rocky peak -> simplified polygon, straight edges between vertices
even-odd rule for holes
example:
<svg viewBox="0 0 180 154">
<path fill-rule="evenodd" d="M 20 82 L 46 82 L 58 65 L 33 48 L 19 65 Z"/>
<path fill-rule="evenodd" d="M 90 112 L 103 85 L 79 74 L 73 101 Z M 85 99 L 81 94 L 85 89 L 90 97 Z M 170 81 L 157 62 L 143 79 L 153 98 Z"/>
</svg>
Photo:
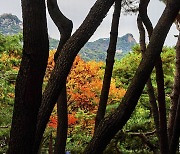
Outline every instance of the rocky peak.
<svg viewBox="0 0 180 154">
<path fill-rule="evenodd" d="M 5 14 L 0 15 L 0 33 L 5 34 L 3 35 L 7 35 L 10 34 L 10 35 L 18 33 L 22 31 L 22 21 L 19 20 L 17 16 L 10 14 L 5 13 Z"/>
</svg>

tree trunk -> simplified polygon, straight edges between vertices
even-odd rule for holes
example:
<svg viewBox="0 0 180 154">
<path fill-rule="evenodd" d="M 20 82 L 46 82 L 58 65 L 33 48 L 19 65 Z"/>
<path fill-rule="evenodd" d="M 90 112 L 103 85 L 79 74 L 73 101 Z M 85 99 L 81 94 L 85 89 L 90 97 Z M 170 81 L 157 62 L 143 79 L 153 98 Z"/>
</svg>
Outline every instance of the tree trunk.
<svg viewBox="0 0 180 154">
<path fill-rule="evenodd" d="M 151 38 L 152 33 L 153 31 L 153 27 L 151 22 L 148 16 L 147 12 L 147 8 L 150 1 L 151 0 L 144 0 L 146 1 L 140 0 L 139 9 L 139 13 L 142 20 L 147 30 L 149 38 Z"/>
<path fill-rule="evenodd" d="M 178 147 L 179 142 L 180 130 L 180 123 L 179 125 L 180 117 L 180 98 L 178 102 L 178 103 L 176 116 L 174 125 L 173 130 L 173 134 L 171 139 L 170 148 L 170 154 L 176 154 L 176 151 Z"/>
<path fill-rule="evenodd" d="M 46 15 L 45 2 L 41 0 L 31 0 L 33 1 L 26 0 L 22 0 L 23 25 L 23 35 L 24 39 L 23 48 L 23 55 L 22 60 L 16 82 L 15 95 L 15 100 L 13 116 L 11 130 L 10 135 L 10 139 L 8 153 L 11 154 L 18 154 L 22 153 L 31 154 L 32 152 L 32 147 L 34 142 L 37 120 L 37 116 L 39 108 L 41 103 L 42 97 L 42 87 L 43 79 L 45 72 L 47 64 L 49 50 L 49 46 L 47 30 Z"/>
<path fill-rule="evenodd" d="M 152 85 L 151 78 L 149 78 L 146 84 L 147 88 L 147 92 L 149 96 L 150 103 L 153 115 L 156 131 L 156 132 L 158 139 L 159 140 L 160 140 L 159 135 L 159 118 L 158 109 L 156 101 L 156 98 L 154 93 L 154 89 Z M 142 20 L 140 16 L 141 15 L 138 15 L 137 22 L 138 27 L 140 35 L 140 46 L 142 54 L 142 56 L 143 58 L 146 50 L 145 35 L 145 30 L 143 25 Z"/>
<path fill-rule="evenodd" d="M 115 135 L 126 123 L 134 110 L 138 100 L 147 81 L 157 60 L 157 59 L 160 55 L 165 39 L 170 28 L 174 20 L 178 13 L 180 5 L 180 1 L 178 0 L 171 0 L 166 6 L 166 7 L 154 30 L 149 44 L 146 51 L 145 57 L 141 62 L 129 87 L 119 107 L 113 113 L 102 120 L 99 125 L 92 139 L 89 144 L 86 148 L 84 153 L 89 154 L 102 153 L 105 148 L 110 141 Z"/>
<path fill-rule="evenodd" d="M 64 86 L 60 95 L 57 102 L 57 106 L 58 120 L 57 134 L 56 136 L 55 149 L 54 153 L 57 154 L 65 154 L 66 142 L 67 138 L 68 124 L 68 118 L 67 114 L 68 116 L 67 107 L 67 97 L 66 86 Z"/>
<path fill-rule="evenodd" d="M 95 131 L 97 127 L 102 119 L 104 118 L 106 110 L 106 107 L 108 99 L 109 92 L 111 81 L 112 74 L 114 62 L 115 52 L 116 52 L 116 48 L 118 33 L 119 21 L 121 9 L 121 0 L 116 0 L 115 3 L 114 13 L 113 16 L 111 29 L 110 36 L 110 41 L 109 46 L 107 51 L 107 55 L 105 71 L 103 82 L 103 84 L 100 97 L 99 105 L 98 110 L 96 115 L 95 124 Z"/>
<path fill-rule="evenodd" d="M 57 106 L 58 120 L 57 133 L 56 138 L 54 154 L 64 154 L 65 152 L 66 142 L 67 138 L 68 124 L 68 120 L 67 103 L 67 99 L 66 84 L 65 84 L 59 97 L 57 101 Z M 54 58 L 56 63 L 58 56 L 64 45 L 71 35 L 73 25 L 72 21 L 65 17 L 59 8 L 56 0 L 48 0 L 47 2 L 48 10 L 50 14 L 51 17 L 58 28 L 60 32 L 60 41 L 56 52 Z"/>
<path fill-rule="evenodd" d="M 153 115 L 154 123 L 155 123 L 156 133 L 159 141 L 160 141 L 159 134 L 160 131 L 159 128 L 160 130 L 159 125 L 159 112 L 156 100 L 156 97 L 154 92 L 154 88 L 153 88 L 151 79 L 149 78 L 146 84 L 147 85 L 147 89 L 150 100 L 150 103 Z"/>
<path fill-rule="evenodd" d="M 165 99 L 164 82 L 164 78 L 162 66 L 162 61 L 159 55 L 159 60 L 158 58 L 157 62 L 155 66 L 156 70 L 156 79 L 158 91 L 158 97 L 159 109 L 160 125 L 160 148 L 161 154 L 168 154 L 169 152 L 168 133 L 167 135 L 167 126 L 166 109 Z"/>
<path fill-rule="evenodd" d="M 102 21 L 103 19 L 114 2 L 114 0 L 97 0 L 97 1 L 91 9 L 89 13 L 84 21 L 77 31 L 73 34 L 63 47 L 57 59 L 55 67 L 51 74 L 51 76 L 48 83 L 46 88 L 45 89 L 43 96 L 42 104 L 39 111 L 37 129 L 36 133 L 35 146 L 35 151 L 37 151 L 47 123 L 49 119 L 51 113 L 60 93 L 62 89 L 65 84 L 67 76 L 70 70 L 74 60 L 76 56 L 80 50 L 93 34 Z"/>
<path fill-rule="evenodd" d="M 166 110 L 165 99 L 164 82 L 164 78 L 162 66 L 162 61 L 160 55 L 159 58 L 158 58 L 155 66 L 156 70 L 156 79 L 158 91 L 158 95 L 159 113 L 159 129 L 160 129 L 158 137 L 159 135 L 160 139 L 160 150 L 162 154 L 170 153 L 169 152 L 169 148 L 167 132 L 167 127 Z M 147 1 L 140 0 L 139 10 L 140 14 L 141 17 L 144 24 L 146 28 L 150 39 L 153 31 L 153 27 L 151 22 L 147 14 L 147 8 L 150 1 L 151 0 L 145 0 Z"/>
<path fill-rule="evenodd" d="M 177 148 L 178 148 L 180 133 L 180 123 L 179 125 L 180 117 L 180 98 L 178 101 L 177 111 L 175 119 L 174 127 L 173 128 L 173 132 L 170 144 L 170 154 L 176 154 Z"/>
<path fill-rule="evenodd" d="M 172 109 L 173 109 L 173 111 L 170 115 L 173 116 L 175 116 L 175 118 L 171 117 L 171 124 L 174 126 L 171 126 L 171 130 L 173 127 L 173 130 L 170 135 L 172 134 L 170 145 L 170 153 L 174 154 L 175 152 L 176 154 L 176 151 L 178 144 L 180 133 L 180 127 L 179 123 L 180 119 L 179 120 L 180 116 L 180 97 L 176 95 L 180 94 L 179 92 L 180 84 L 180 80 L 179 82 L 180 78 L 179 74 L 180 72 L 180 66 L 179 62 L 180 58 L 180 34 L 179 32 L 178 40 L 176 46 L 176 70 L 175 79 L 173 95 L 174 96 L 172 100 L 172 104 L 174 105 Z M 172 119 L 173 119 L 174 122 L 172 123 Z M 174 109 L 178 108 L 177 109 L 177 110 Z M 178 103 L 177 101 L 178 98 Z M 175 112 L 176 110 L 176 113 L 173 112 Z"/>
<path fill-rule="evenodd" d="M 53 21 L 58 28 L 58 29 L 60 33 L 60 40 L 57 50 L 55 54 L 55 58 L 54 56 L 55 61 L 57 60 L 58 56 L 64 45 L 71 35 L 73 27 L 73 25 L 72 21 L 68 19 L 68 18 L 64 16 L 62 12 L 60 10 L 57 3 L 57 0 L 47 0 L 47 3 L 48 11 Z"/>
<path fill-rule="evenodd" d="M 145 35 L 146 37 L 145 32 L 145 30 L 143 24 L 140 14 L 138 14 L 137 21 L 137 25 L 139 32 L 139 37 L 140 35 L 139 40 L 140 48 L 143 55 L 142 57 L 143 57 L 146 50 Z"/>
<path fill-rule="evenodd" d="M 175 74 L 174 81 L 173 91 L 171 97 L 171 104 L 169 118 L 168 129 L 169 139 L 171 142 L 171 138 L 173 133 L 173 128 L 175 120 L 177 107 L 180 91 L 180 46 L 179 48 L 180 44 L 180 37 L 179 35 L 178 40 L 176 46 L 176 70 Z"/>
</svg>

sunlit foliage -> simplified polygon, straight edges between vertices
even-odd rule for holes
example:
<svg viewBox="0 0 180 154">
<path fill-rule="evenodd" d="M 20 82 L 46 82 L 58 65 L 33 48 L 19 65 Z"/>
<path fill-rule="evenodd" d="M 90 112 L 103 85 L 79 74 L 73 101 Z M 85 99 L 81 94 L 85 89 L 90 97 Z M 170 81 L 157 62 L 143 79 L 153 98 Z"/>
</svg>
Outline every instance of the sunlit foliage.
<svg viewBox="0 0 180 154">
<path fill-rule="evenodd" d="M 68 143 L 67 148 L 72 151 L 76 150 L 76 152 L 81 151 L 83 147 L 80 146 L 88 143 L 87 141 L 91 138 L 94 132 L 94 123 L 95 115 L 97 111 L 102 85 L 103 80 L 104 68 L 105 64 L 102 62 L 98 62 L 92 61 L 86 62 L 77 56 L 74 62 L 70 73 L 67 79 L 67 85 L 66 83 L 67 88 L 68 102 L 68 123 L 69 127 L 68 136 Z M 117 88 L 114 79 L 112 79 L 109 98 L 108 105 L 112 105 L 120 102 L 120 99 L 125 95 L 125 89 L 121 88 Z M 54 64 L 53 57 L 55 51 L 51 51 L 48 63 L 46 78 L 48 78 L 50 73 L 53 68 Z M 57 112 L 55 107 L 49 123 L 49 127 L 53 128 L 57 128 Z M 76 145 L 77 139 L 83 142 L 79 145 L 79 149 L 74 148 Z M 110 111 L 115 108 L 112 108 L 107 111 Z M 74 141 L 72 144 L 72 140 Z"/>
</svg>

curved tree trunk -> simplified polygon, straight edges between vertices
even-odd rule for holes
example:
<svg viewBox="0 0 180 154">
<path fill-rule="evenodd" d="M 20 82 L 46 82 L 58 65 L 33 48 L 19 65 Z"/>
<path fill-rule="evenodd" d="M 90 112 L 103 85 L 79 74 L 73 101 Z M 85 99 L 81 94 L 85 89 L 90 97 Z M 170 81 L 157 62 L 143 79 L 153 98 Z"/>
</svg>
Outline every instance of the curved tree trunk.
<svg viewBox="0 0 180 154">
<path fill-rule="evenodd" d="M 156 101 L 156 98 L 154 93 L 154 89 L 152 85 L 151 78 L 149 78 L 146 84 L 147 88 L 147 90 L 149 97 L 151 107 L 153 115 L 156 131 L 157 136 L 159 141 L 160 141 L 159 134 L 159 116 L 158 109 Z M 140 35 L 140 46 L 142 54 L 142 56 L 143 58 L 146 50 L 145 35 L 145 30 L 143 25 L 142 20 L 140 16 L 141 15 L 138 15 L 137 22 L 138 27 Z"/>
<path fill-rule="evenodd" d="M 167 131 L 167 125 L 166 110 L 165 99 L 164 82 L 164 78 L 162 66 L 162 61 L 160 55 L 159 58 L 158 58 L 155 66 L 156 70 L 156 79 L 158 91 L 158 95 L 159 113 L 159 126 L 160 132 L 159 130 L 160 144 L 160 150 L 162 154 L 170 153 L 169 152 L 169 147 Z M 144 24 L 146 28 L 150 39 L 153 31 L 153 27 L 151 22 L 147 14 L 147 8 L 150 1 L 151 0 L 145 0 L 147 1 L 140 0 L 139 10 L 140 14 L 141 17 Z"/>
<path fill-rule="evenodd" d="M 121 9 L 121 0 L 116 0 L 115 3 L 114 12 L 113 16 L 111 29 L 110 36 L 110 41 L 109 46 L 107 51 L 107 55 L 105 71 L 103 82 L 103 84 L 100 97 L 99 105 L 98 110 L 96 115 L 95 124 L 95 131 L 97 127 L 102 119 L 104 118 L 106 110 L 106 107 L 108 99 L 109 92 L 111 81 L 112 74 L 114 62 L 115 52 L 116 52 L 116 48 L 118 33 L 119 21 Z"/>
<path fill-rule="evenodd" d="M 67 99 L 66 84 L 65 84 L 59 97 L 57 101 L 57 108 L 58 118 L 57 133 L 56 138 L 54 154 L 64 154 L 65 152 L 66 142 L 67 138 L 68 124 L 68 118 L 67 103 Z M 58 28 L 60 32 L 60 41 L 56 52 L 54 57 L 55 61 L 56 63 L 56 61 L 61 50 L 62 50 L 63 46 L 69 38 L 71 35 L 73 25 L 72 21 L 65 17 L 58 7 L 57 0 L 47 0 L 48 11 L 49 11 L 51 17 Z"/>
<path fill-rule="evenodd" d="M 142 20 L 140 14 L 138 14 L 137 21 L 137 25 L 139 32 L 139 37 L 140 35 L 139 40 L 140 48 L 143 55 L 142 57 L 144 57 L 144 54 L 146 50 L 145 35 L 145 31 Z"/>
<path fill-rule="evenodd" d="M 57 3 L 57 0 L 47 0 L 47 3 L 48 11 L 53 21 L 58 28 L 58 29 L 60 33 L 60 40 L 57 50 L 55 54 L 55 58 L 54 56 L 55 61 L 57 60 L 58 56 L 64 45 L 71 35 L 72 31 L 73 25 L 72 21 L 68 19 L 68 18 L 64 16 L 62 12 L 60 10 Z"/>
<path fill-rule="evenodd" d="M 66 79 L 74 60 L 76 56 L 80 50 L 93 34 L 102 21 L 103 19 L 114 2 L 114 0 L 97 0 L 97 1 L 91 9 L 89 13 L 84 21 L 77 31 L 73 34 L 63 47 L 57 59 L 55 67 L 51 74 L 51 76 L 43 94 L 42 104 L 39 111 L 37 128 L 36 132 L 35 147 L 35 151 L 37 150 L 41 141 L 46 125 L 48 122 L 51 113 L 60 93 L 66 82 Z"/>
<path fill-rule="evenodd" d="M 42 87 L 43 79 L 45 72 L 47 64 L 49 50 L 49 46 L 47 30 L 46 16 L 45 1 L 41 0 L 32 1 L 26 0 L 22 0 L 23 27 L 23 36 L 24 40 L 23 47 L 23 55 L 21 64 L 20 68 L 16 82 L 15 95 L 15 100 L 11 131 L 10 134 L 10 139 L 8 153 L 11 154 L 18 154 L 22 153 L 31 154 L 34 141 L 36 128 L 38 111 L 42 100 Z"/>
<path fill-rule="evenodd" d="M 179 10 L 180 5 L 180 1 L 178 0 L 170 0 L 165 9 L 155 28 L 151 37 L 151 39 L 146 51 L 145 57 L 141 62 L 129 87 L 119 107 L 113 113 L 102 120 L 99 125 L 91 141 L 86 148 L 84 153 L 89 154 L 102 153 L 105 148 L 110 141 L 115 135 L 126 123 L 129 119 L 136 106 L 138 100 L 147 81 L 157 60 L 157 59 L 160 55 L 165 39 L 170 28 Z"/>
<path fill-rule="evenodd" d="M 151 22 L 148 16 L 147 12 L 147 8 L 149 4 L 150 0 L 144 0 L 146 1 L 140 0 L 139 9 L 139 13 L 142 20 L 147 30 L 149 39 L 150 39 L 153 32 L 153 27 Z"/>
</svg>

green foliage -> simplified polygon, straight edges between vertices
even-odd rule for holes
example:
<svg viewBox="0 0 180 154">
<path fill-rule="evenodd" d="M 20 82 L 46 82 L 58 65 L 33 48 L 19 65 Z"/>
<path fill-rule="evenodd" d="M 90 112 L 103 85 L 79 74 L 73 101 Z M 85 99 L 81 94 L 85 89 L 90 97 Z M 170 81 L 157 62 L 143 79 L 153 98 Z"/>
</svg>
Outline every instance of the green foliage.
<svg viewBox="0 0 180 154">
<path fill-rule="evenodd" d="M 15 82 L 18 71 L 19 66 L 22 52 L 22 33 L 14 36 L 8 36 L 0 35 L 0 71 L 1 69 L 0 78 L 0 147 L 0 153 L 4 153 L 7 149 L 7 145 L 9 137 L 10 126 L 12 115 L 13 106 L 14 98 L 14 90 Z M 149 103 L 149 98 L 147 94 L 146 86 L 140 98 L 137 106 L 130 119 L 121 132 L 119 132 L 111 142 L 106 149 L 104 153 L 117 153 L 120 151 L 123 153 L 153 153 L 142 141 L 138 136 L 134 136 L 130 133 L 138 132 L 136 133 L 145 133 L 150 131 L 154 131 L 155 128 Z M 67 142 L 67 146 L 66 150 L 72 153 L 82 153 L 82 152 L 92 137 L 93 134 L 94 120 L 97 107 L 93 105 L 93 110 L 89 111 L 78 108 L 74 111 L 72 111 L 74 115 L 77 120 L 69 125 L 69 129 Z M 112 94 L 118 95 L 118 92 L 122 93 L 124 92 L 120 92 L 120 87 L 126 89 L 131 81 L 140 62 L 141 58 L 140 50 L 138 45 L 133 47 L 133 51 L 128 54 L 122 59 L 115 62 L 113 74 L 113 81 L 114 89 L 118 87 L 118 91 L 116 90 L 112 90 Z M 173 80 L 173 76 L 175 69 L 175 52 L 174 48 L 164 47 L 161 57 L 162 57 L 165 83 L 166 89 L 165 87 L 167 106 L 169 109 L 170 95 L 172 91 Z M 88 62 L 88 67 L 86 66 L 86 62 L 82 61 L 83 65 L 79 64 L 75 72 L 70 76 L 72 80 L 72 84 L 75 84 L 74 80 L 79 81 L 79 89 L 83 88 L 86 89 L 81 91 L 86 91 L 91 98 L 88 100 L 96 99 L 96 94 L 95 96 L 88 92 L 88 88 L 92 88 L 89 83 L 87 87 L 82 86 L 82 82 L 88 82 L 85 80 L 79 79 L 79 76 L 83 74 L 78 72 L 78 76 L 75 77 L 77 71 L 81 72 L 88 72 L 84 76 L 90 83 L 91 79 L 95 83 L 97 75 L 93 72 L 91 74 L 87 71 L 89 67 L 93 67 L 92 71 L 96 70 L 97 64 L 96 62 Z M 42 146 L 42 153 L 47 153 L 48 150 L 49 136 L 52 132 L 53 140 L 53 145 L 55 140 L 56 132 L 54 128 L 48 128 L 45 133 Z M 111 97 L 111 103 L 108 103 L 107 110 L 107 114 L 111 113 L 116 108 L 117 108 L 120 102 L 120 98 Z M 155 71 L 153 70 L 151 77 L 152 79 L 152 83 L 155 89 L 155 93 L 157 96 L 157 88 L 155 78 Z M 157 145 L 157 138 L 155 134 L 147 137 L 153 145 Z M 92 87 L 97 87 L 95 86 L 101 87 L 99 79 L 101 81 L 103 77 L 103 73 L 99 73 L 100 77 L 97 82 Z M 80 93 L 75 92 L 70 95 L 76 98 L 71 99 L 74 101 Z M 104 71 L 104 65 L 99 66 L 99 71 L 102 72 Z M 84 65 L 88 68 L 85 69 L 84 70 Z M 87 77 L 91 75 L 94 77 Z M 49 69 L 52 69 L 49 65 Z M 81 101 L 83 96 L 81 95 Z M 51 57 L 53 60 L 53 55 Z M 83 102 L 78 102 L 81 104 Z M 83 67 L 79 67 L 82 65 Z"/>
<path fill-rule="evenodd" d="M 122 86 L 125 88 L 127 88 L 134 75 L 139 64 L 141 60 L 141 54 L 138 46 L 134 46 L 136 47 L 133 47 L 133 52 L 132 52 L 125 56 L 122 60 L 116 61 L 115 65 L 114 66 L 113 77 L 114 79 L 115 77 L 117 86 Z M 165 81 L 166 91 L 169 95 L 171 93 L 173 81 L 173 76 L 175 69 L 175 49 L 173 48 L 164 47 L 162 52 L 161 55 L 162 58 Z M 154 69 L 151 76 L 152 78 L 153 86 L 156 87 L 155 76 L 155 72 Z M 121 84 L 123 85 L 118 85 Z"/>
<path fill-rule="evenodd" d="M 22 50 L 22 40 L 23 38 L 22 33 L 19 33 L 15 35 L 8 35 L 6 36 L 0 33 L 0 53 L 3 52 L 19 52 L 16 54 L 20 54 Z"/>
<path fill-rule="evenodd" d="M 137 52 L 132 52 L 127 55 L 121 60 L 115 62 L 113 74 L 113 78 L 115 78 L 117 86 L 120 87 L 118 86 L 122 87 L 123 85 L 123 88 L 127 89 L 128 85 L 129 85 L 131 80 L 132 80 L 133 76 L 134 75 L 139 64 L 141 59 L 141 54 Z"/>
<path fill-rule="evenodd" d="M 70 126 L 69 130 L 72 131 L 68 136 L 67 141 L 67 145 L 66 149 L 67 151 L 71 151 L 72 154 L 83 153 L 84 148 L 87 146 L 92 137 L 92 125 L 88 124 L 88 121 L 94 118 L 95 116 L 95 114 L 89 113 L 84 112 L 83 110 L 79 110 L 76 114 L 76 116 L 78 119 L 78 124 L 72 129 Z"/>
<path fill-rule="evenodd" d="M 149 148 L 144 145 L 142 141 L 138 136 L 134 137 L 130 136 L 128 132 L 136 132 L 141 133 L 150 132 L 154 130 L 155 130 L 154 122 L 152 116 L 151 110 L 149 102 L 149 98 L 147 92 L 147 88 L 145 87 L 143 92 L 140 98 L 137 106 L 130 119 L 123 129 L 124 135 L 125 135 L 124 139 L 119 140 L 118 144 L 117 145 L 118 148 L 125 153 L 149 153 L 151 152 Z M 132 53 L 130 53 L 121 60 L 120 61 L 116 61 L 114 68 L 113 77 L 116 81 L 116 85 L 119 86 L 124 87 L 126 90 L 130 83 L 140 62 L 141 58 L 141 54 L 140 51 L 139 46 L 135 46 Z M 170 95 L 172 91 L 173 81 L 174 81 L 175 61 L 175 50 L 174 48 L 164 47 L 162 52 L 161 55 L 163 64 L 164 78 L 165 83 L 166 103 L 167 111 L 169 111 L 170 101 Z M 155 94 L 157 98 L 157 91 L 156 78 L 155 72 L 154 69 L 151 75 L 152 83 L 155 90 Z M 148 136 L 148 140 L 155 145 L 157 145 L 157 138 L 155 134 L 154 135 Z"/>
<path fill-rule="evenodd" d="M 20 65 L 21 53 L 22 46 L 21 44 L 22 34 L 17 34 L 19 35 L 11 36 L 6 36 L 0 35 L 0 71 L 1 69 L 0 78 L 0 144 L 1 148 L 0 149 L 0 153 L 2 153 L 6 151 L 9 137 L 10 127 L 12 116 L 13 107 L 14 101 L 14 96 L 15 82 L 18 71 L 19 65 Z"/>
</svg>

